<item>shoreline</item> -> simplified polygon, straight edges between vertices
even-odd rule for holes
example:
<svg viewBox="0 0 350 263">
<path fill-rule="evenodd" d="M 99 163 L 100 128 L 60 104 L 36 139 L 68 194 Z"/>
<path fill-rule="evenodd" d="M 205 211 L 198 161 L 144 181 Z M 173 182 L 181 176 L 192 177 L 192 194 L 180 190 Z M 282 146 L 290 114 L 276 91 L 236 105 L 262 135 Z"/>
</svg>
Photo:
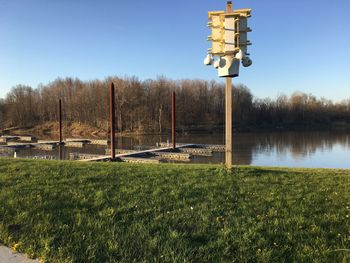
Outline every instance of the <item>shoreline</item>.
<svg viewBox="0 0 350 263">
<path fill-rule="evenodd" d="M 264 133 L 289 132 L 336 131 L 350 131 L 350 124 L 344 123 L 336 123 L 331 125 L 307 125 L 309 126 L 301 125 L 292 125 L 278 126 L 274 125 L 258 126 L 233 126 L 233 133 Z M 46 124 L 28 127 L 16 127 L 0 129 L 0 135 L 12 135 L 17 136 L 30 135 L 42 138 L 51 138 L 58 135 L 58 123 L 44 123 Z M 92 138 L 105 139 L 109 137 L 108 133 L 105 129 L 93 127 L 85 124 L 77 123 L 69 123 L 63 125 L 63 133 L 65 137 L 80 138 Z M 192 127 L 186 128 L 180 127 L 176 129 L 176 133 L 181 136 L 200 134 L 219 134 L 224 133 L 224 126 L 216 126 L 210 127 L 198 126 L 196 127 Z M 161 133 L 153 131 L 132 131 L 116 132 L 116 136 L 124 137 L 159 136 L 166 136 L 170 134 L 170 130 Z"/>
</svg>

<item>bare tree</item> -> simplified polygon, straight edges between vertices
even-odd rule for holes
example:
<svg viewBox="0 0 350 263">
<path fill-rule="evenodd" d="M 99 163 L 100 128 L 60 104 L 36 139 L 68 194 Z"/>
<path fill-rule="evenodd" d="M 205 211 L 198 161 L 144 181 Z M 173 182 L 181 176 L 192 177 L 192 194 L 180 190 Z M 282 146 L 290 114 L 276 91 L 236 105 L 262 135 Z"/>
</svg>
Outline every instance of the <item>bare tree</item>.
<svg viewBox="0 0 350 263">
<path fill-rule="evenodd" d="M 126 77 L 122 78 L 115 76 L 101 80 L 83 81 L 71 78 L 59 78 L 45 85 L 41 84 L 35 89 L 25 85 L 16 85 L 0 103 L 0 128 L 15 126 L 30 126 L 57 121 L 57 99 L 62 99 L 64 107 L 64 119 L 68 122 L 79 122 L 104 130 L 108 129 L 108 114 L 109 104 L 108 85 L 113 81 L 116 86 L 116 119 L 118 132 L 150 132 L 163 133 L 170 129 L 171 111 L 171 93 L 176 90 L 177 96 L 177 127 L 183 130 L 223 128 L 224 124 L 225 85 L 214 81 L 196 80 L 187 79 L 175 81 L 162 76 L 154 80 L 149 79 L 141 82 L 137 77 Z M 281 94 L 275 99 L 267 98 L 261 99 L 255 98 L 247 87 L 243 85 L 238 85 L 233 88 L 233 115 L 234 125 L 240 128 L 272 128 L 320 125 L 328 126 L 336 122 L 350 122 L 350 99 L 335 103 L 324 98 L 319 99 L 311 94 L 296 92 L 289 96 Z"/>
</svg>

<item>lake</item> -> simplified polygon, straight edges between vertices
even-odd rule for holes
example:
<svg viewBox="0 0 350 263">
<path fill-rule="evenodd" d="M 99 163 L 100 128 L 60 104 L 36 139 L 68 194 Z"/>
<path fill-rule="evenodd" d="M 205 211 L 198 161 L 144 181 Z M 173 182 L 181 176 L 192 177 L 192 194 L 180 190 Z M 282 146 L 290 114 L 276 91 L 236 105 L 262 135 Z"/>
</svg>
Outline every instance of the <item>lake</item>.
<svg viewBox="0 0 350 263">
<path fill-rule="evenodd" d="M 299 131 L 297 132 L 275 132 L 253 133 L 244 133 L 234 134 L 233 139 L 233 163 L 241 165 L 272 166 L 302 167 L 319 168 L 350 168 L 350 131 Z M 140 145 L 147 146 L 155 146 L 157 142 L 166 142 L 169 136 L 163 136 L 147 135 L 149 136 L 127 137 L 117 137 L 117 148 L 131 149 Z M 193 134 L 191 135 L 183 135 L 177 137 L 177 142 L 188 143 L 211 144 L 224 144 L 224 134 Z M 50 151 L 44 151 L 33 149 L 24 149 L 17 152 L 17 157 L 29 158 L 36 157 L 40 158 L 44 156 L 48 159 L 57 159 L 59 155 L 58 150 Z M 68 158 L 69 153 L 75 152 L 97 154 L 104 154 L 106 147 L 89 145 L 84 148 L 65 148 L 63 151 L 64 158 Z M 215 153 L 213 157 L 196 157 L 192 159 L 192 163 L 224 163 L 224 153 Z M 1 155 L 13 156 L 13 153 L 1 153 Z"/>
</svg>

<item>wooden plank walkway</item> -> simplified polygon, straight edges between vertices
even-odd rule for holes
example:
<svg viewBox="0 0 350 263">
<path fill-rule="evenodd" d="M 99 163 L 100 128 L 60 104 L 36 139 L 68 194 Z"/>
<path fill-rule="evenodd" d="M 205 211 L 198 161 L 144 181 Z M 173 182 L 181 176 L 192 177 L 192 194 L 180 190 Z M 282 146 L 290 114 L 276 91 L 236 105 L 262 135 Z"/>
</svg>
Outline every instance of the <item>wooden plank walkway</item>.
<svg viewBox="0 0 350 263">
<path fill-rule="evenodd" d="M 147 150 L 138 151 L 120 154 L 116 154 L 115 158 L 132 157 L 136 155 L 140 155 L 152 153 L 156 152 L 169 151 L 174 149 L 171 147 L 165 147 L 163 148 L 158 148 Z M 84 162 L 103 161 L 108 161 L 112 158 L 109 156 L 102 156 L 98 157 L 89 159 L 80 160 L 78 161 Z M 176 147 L 176 148 L 189 147 L 194 146 L 194 144 L 184 144 Z"/>
<path fill-rule="evenodd" d="M 160 163 L 160 160 L 151 158 L 132 157 L 121 157 L 117 159 L 119 159 L 123 162 L 136 163 L 153 163 L 157 164 Z M 86 159 L 98 158 L 102 156 L 99 155 L 91 154 L 70 153 L 69 156 L 69 160 L 80 161 Z"/>
<path fill-rule="evenodd" d="M 210 150 L 214 152 L 225 152 L 225 145 L 221 145 L 205 144 L 191 144 L 193 148 L 204 149 Z M 183 148 L 188 148 L 190 147 L 183 143 L 178 143 L 175 145 L 180 146 Z M 169 146 L 167 143 L 159 143 L 160 147 L 164 147 Z"/>
</svg>

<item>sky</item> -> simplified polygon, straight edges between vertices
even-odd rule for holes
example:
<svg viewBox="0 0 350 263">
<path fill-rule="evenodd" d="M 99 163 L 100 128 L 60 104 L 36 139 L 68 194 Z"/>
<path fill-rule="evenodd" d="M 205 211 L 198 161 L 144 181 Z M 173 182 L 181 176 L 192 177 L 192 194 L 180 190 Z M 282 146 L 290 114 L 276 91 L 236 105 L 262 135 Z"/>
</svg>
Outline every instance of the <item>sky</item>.
<svg viewBox="0 0 350 263">
<path fill-rule="evenodd" d="M 203 60 L 211 43 L 206 40 L 211 31 L 207 27 L 207 11 L 225 10 L 226 0 L 178 0 L 174 1 L 154 0 L 99 0 L 0 0 L 0 99 L 17 84 L 31 85 L 34 89 L 41 83 L 46 84 L 60 77 L 76 77 L 82 80 L 103 79 L 108 76 L 136 76 L 142 80 L 164 76 L 173 79 L 182 79 L 186 78 L 224 81 L 213 67 L 204 67 Z M 233 0 L 233 8 L 253 8 L 252 16 L 249 21 L 249 25 L 253 30 L 248 36 L 253 44 L 249 50 L 254 65 L 248 68 L 241 68 L 239 77 L 233 79 L 233 83 L 241 83 L 247 86 L 256 97 L 275 97 L 280 94 L 289 94 L 299 91 L 338 101 L 350 98 L 350 21 L 349 16 L 350 0 L 295 0 L 291 1 L 269 0 Z"/>
</svg>

